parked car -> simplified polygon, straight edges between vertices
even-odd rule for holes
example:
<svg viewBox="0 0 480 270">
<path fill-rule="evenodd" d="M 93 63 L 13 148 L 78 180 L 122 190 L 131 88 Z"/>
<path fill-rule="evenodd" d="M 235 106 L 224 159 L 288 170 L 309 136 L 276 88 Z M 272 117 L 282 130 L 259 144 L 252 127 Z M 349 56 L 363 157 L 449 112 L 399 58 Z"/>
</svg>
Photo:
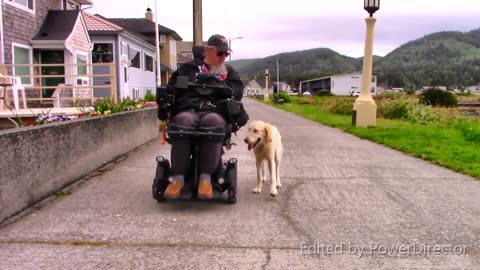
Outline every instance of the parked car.
<svg viewBox="0 0 480 270">
<path fill-rule="evenodd" d="M 355 91 L 350 91 L 350 96 L 360 96 L 361 92 L 362 91 L 357 90 Z"/>
<path fill-rule="evenodd" d="M 304 96 L 312 96 L 312 94 L 310 92 L 306 91 L 302 93 Z"/>
</svg>

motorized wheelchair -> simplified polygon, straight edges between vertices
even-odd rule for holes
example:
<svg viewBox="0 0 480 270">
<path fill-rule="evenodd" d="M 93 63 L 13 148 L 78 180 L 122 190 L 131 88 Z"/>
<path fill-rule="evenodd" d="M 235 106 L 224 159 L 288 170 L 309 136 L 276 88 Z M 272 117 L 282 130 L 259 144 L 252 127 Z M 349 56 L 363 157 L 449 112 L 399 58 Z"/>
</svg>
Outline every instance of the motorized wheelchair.
<svg viewBox="0 0 480 270">
<path fill-rule="evenodd" d="M 167 128 L 168 137 L 167 142 L 171 143 L 172 141 L 186 139 L 191 140 L 192 144 L 192 148 L 190 160 L 190 171 L 185 177 L 185 184 L 180 199 L 193 199 L 197 198 L 197 191 L 200 173 L 198 168 L 199 144 L 202 140 L 209 140 L 222 141 L 225 148 L 229 150 L 233 144 L 230 141 L 232 132 L 235 132 L 248 121 L 248 115 L 245 111 L 242 103 L 234 98 L 232 89 L 225 85 L 199 83 L 189 82 L 187 77 L 178 77 L 175 87 L 161 87 L 157 88 L 156 96 L 159 109 L 159 119 L 161 113 L 175 110 L 175 93 L 177 89 L 187 89 L 190 91 L 195 91 L 200 95 L 210 96 L 212 92 L 221 90 L 224 93 L 228 93 L 225 98 L 214 104 L 215 111 L 223 115 L 227 123 L 225 129 L 221 130 L 217 130 L 197 129 L 193 130 L 169 124 Z M 221 159 L 216 170 L 211 177 L 212 186 L 214 194 L 214 198 L 225 198 L 224 193 L 226 193 L 226 201 L 232 204 L 236 203 L 237 195 L 237 165 L 238 163 L 236 158 L 230 158 L 227 162 Z M 169 183 L 169 179 L 171 175 L 171 169 L 169 160 L 162 156 L 157 156 L 156 160 L 157 164 L 155 177 L 152 186 L 152 192 L 153 198 L 160 202 L 166 201 L 164 193 Z M 222 148 L 222 156 L 224 152 Z"/>
</svg>

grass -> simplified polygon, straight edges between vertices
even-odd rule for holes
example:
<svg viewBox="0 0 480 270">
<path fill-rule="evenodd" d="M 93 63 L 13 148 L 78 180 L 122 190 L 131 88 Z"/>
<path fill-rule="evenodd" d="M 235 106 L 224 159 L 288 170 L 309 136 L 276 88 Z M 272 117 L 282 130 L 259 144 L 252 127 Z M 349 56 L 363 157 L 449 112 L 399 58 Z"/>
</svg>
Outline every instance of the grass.
<svg viewBox="0 0 480 270">
<path fill-rule="evenodd" d="M 343 115 L 322 111 L 314 104 L 301 104 L 289 103 L 278 105 L 268 104 L 305 118 L 339 129 L 357 136 L 389 147 L 461 173 L 480 179 L 480 122 L 474 120 L 458 122 L 450 124 L 442 124 L 436 123 L 425 125 L 412 123 L 405 121 L 378 118 L 376 127 L 360 128 L 352 126 L 352 119 L 350 115 Z"/>
</svg>

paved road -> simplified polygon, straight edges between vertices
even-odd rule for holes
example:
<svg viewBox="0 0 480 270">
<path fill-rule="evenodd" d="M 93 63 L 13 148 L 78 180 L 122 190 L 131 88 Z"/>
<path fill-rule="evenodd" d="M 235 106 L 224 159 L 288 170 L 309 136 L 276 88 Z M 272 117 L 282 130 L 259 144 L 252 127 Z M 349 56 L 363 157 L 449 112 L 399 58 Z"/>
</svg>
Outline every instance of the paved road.
<svg viewBox="0 0 480 270">
<path fill-rule="evenodd" d="M 239 160 L 239 197 L 236 206 L 215 202 L 174 202 L 159 204 L 152 199 L 150 191 L 155 166 L 154 159 L 157 154 L 168 155 L 169 148 L 154 141 L 98 173 L 74 189 L 71 195 L 52 200 L 20 219 L 0 229 L 0 269 L 379 269 L 479 269 L 480 263 L 480 181 L 465 176 L 342 132 L 247 99 L 247 107 L 252 119 L 263 119 L 277 125 L 282 133 L 285 150 L 284 162 L 281 171 L 283 188 L 277 198 L 270 197 L 264 188 L 262 195 L 251 194 L 256 178 L 252 153 L 248 152 L 243 142 L 244 130 L 236 138 L 237 146 L 225 156 L 236 156 Z"/>
</svg>

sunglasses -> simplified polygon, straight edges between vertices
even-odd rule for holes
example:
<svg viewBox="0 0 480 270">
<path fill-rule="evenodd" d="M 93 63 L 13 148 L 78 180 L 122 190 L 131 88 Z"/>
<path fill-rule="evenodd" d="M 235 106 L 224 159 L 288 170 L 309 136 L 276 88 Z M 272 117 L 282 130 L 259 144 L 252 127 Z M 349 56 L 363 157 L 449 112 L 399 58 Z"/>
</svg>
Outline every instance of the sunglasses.
<svg viewBox="0 0 480 270">
<path fill-rule="evenodd" d="M 231 54 L 228 52 L 219 51 L 218 53 L 217 51 L 217 56 L 219 57 L 223 57 L 223 56 L 227 57 Z"/>
</svg>

